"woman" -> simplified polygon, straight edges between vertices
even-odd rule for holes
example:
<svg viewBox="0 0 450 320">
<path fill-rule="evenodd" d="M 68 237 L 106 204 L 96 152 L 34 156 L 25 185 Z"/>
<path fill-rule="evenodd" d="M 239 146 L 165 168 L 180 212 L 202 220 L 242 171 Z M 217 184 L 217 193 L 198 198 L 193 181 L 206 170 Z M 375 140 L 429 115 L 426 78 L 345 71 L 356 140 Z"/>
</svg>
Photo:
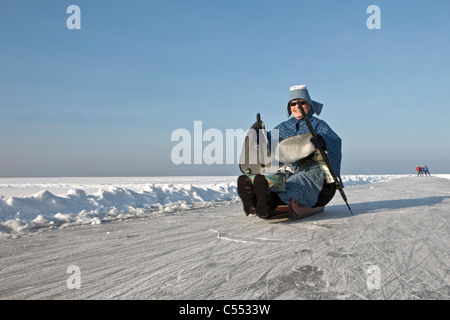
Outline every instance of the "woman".
<svg viewBox="0 0 450 320">
<path fill-rule="evenodd" d="M 294 173 L 286 179 L 285 192 L 277 193 L 269 192 L 267 181 L 263 175 L 257 175 L 254 179 L 253 184 L 247 176 L 243 175 L 238 178 L 238 193 L 243 203 L 245 214 L 250 215 L 254 214 L 264 219 L 275 215 L 274 209 L 281 204 L 290 204 L 295 218 L 299 218 L 323 211 L 324 206 L 329 202 L 334 195 L 336 188 L 335 184 L 326 182 L 324 170 L 320 163 L 313 159 L 313 153 L 312 156 L 287 164 Z M 332 166 L 335 173 L 340 181 L 341 151 L 341 139 L 324 121 L 312 115 L 321 113 L 323 105 L 311 99 L 306 85 L 291 87 L 287 109 L 288 119 L 274 128 L 278 130 L 280 142 L 285 139 L 296 135 L 308 133 L 309 130 L 299 108 L 303 108 L 317 135 L 311 139 L 312 144 L 318 149 L 326 150 Z M 272 141 L 269 134 L 268 140 Z"/>
</svg>

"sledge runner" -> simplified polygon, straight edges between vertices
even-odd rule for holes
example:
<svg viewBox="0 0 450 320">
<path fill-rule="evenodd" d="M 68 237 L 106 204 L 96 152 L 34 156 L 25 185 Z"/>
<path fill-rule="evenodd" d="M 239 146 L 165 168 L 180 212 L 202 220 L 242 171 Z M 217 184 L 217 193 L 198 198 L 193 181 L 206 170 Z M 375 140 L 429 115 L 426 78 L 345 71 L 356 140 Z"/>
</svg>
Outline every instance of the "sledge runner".
<svg viewBox="0 0 450 320">
<path fill-rule="evenodd" d="M 241 165 L 241 171 L 245 174 L 238 177 L 238 193 L 242 201 L 244 210 L 247 215 L 256 215 L 261 218 L 266 219 L 280 214 L 274 210 L 280 205 L 288 205 L 294 218 L 301 218 L 323 211 L 325 206 L 334 196 L 336 189 L 336 184 L 330 176 L 330 173 L 320 155 L 316 150 L 326 150 L 332 170 L 340 183 L 341 149 L 341 139 L 324 121 L 312 115 L 315 114 L 320 115 L 323 105 L 310 98 L 306 85 L 291 86 L 287 108 L 288 119 L 275 127 L 279 136 L 279 156 L 284 170 L 291 173 L 285 174 L 286 178 L 283 191 L 274 192 L 269 186 L 268 179 L 271 175 L 264 175 L 253 167 Z M 259 147 L 259 142 L 264 139 L 268 142 L 270 151 L 271 132 L 267 132 L 267 137 L 260 135 L 266 131 L 260 131 L 253 146 Z M 303 108 L 315 133 L 313 137 L 299 108 Z M 251 128 L 264 128 L 264 124 L 259 120 L 259 125 L 255 124 Z M 305 155 L 305 148 L 312 152 Z M 252 148 L 251 142 L 245 147 Z M 262 161 L 258 157 L 258 165 Z"/>
</svg>

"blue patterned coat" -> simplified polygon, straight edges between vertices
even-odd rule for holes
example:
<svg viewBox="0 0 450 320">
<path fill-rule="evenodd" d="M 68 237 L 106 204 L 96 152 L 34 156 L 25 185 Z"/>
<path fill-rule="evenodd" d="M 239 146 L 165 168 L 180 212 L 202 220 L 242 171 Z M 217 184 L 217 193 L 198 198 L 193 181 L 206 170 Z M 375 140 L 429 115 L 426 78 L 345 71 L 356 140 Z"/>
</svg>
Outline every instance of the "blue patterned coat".
<svg viewBox="0 0 450 320">
<path fill-rule="evenodd" d="M 284 192 L 278 194 L 282 201 L 288 204 L 291 198 L 306 206 L 312 206 L 317 202 L 319 194 L 322 189 L 325 177 L 322 169 L 319 164 L 311 160 L 303 160 L 305 161 L 287 164 L 296 172 L 286 180 L 286 188 Z M 330 128 L 326 122 L 308 113 L 308 117 L 316 133 L 322 135 L 326 142 L 326 147 L 329 159 L 335 173 L 340 179 L 341 155 L 341 138 Z M 274 128 L 279 130 L 279 140 L 282 141 L 284 139 L 292 136 L 309 132 L 306 122 L 302 119 L 298 120 L 292 116 Z M 270 132 L 268 132 L 268 140 L 271 141 Z"/>
</svg>

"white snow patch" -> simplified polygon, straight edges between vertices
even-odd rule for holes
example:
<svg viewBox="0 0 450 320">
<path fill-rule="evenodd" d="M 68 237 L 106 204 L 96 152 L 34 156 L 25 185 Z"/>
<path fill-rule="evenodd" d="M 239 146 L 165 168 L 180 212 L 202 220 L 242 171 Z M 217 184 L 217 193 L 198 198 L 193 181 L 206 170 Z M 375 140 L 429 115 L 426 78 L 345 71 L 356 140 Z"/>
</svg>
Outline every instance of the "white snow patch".
<svg viewBox="0 0 450 320">
<path fill-rule="evenodd" d="M 238 201 L 236 186 L 236 177 L 162 177 L 158 178 L 84 178 L 32 178 L 28 180 L 24 178 L 0 178 L 0 236 L 19 235 L 24 232 L 49 227 L 64 227 L 68 225 L 87 224 L 97 225 L 105 221 L 141 217 L 152 214 L 166 214 L 198 208 L 208 207 Z"/>
<path fill-rule="evenodd" d="M 391 180 L 400 178 L 405 177 L 411 175 L 345 175 L 343 176 L 342 177 L 342 181 L 344 185 L 345 186 L 358 185 L 370 183 L 383 182 L 391 181 Z"/>
<path fill-rule="evenodd" d="M 440 178 L 450 179 L 450 174 L 436 174 L 433 176 L 436 176 Z"/>
</svg>

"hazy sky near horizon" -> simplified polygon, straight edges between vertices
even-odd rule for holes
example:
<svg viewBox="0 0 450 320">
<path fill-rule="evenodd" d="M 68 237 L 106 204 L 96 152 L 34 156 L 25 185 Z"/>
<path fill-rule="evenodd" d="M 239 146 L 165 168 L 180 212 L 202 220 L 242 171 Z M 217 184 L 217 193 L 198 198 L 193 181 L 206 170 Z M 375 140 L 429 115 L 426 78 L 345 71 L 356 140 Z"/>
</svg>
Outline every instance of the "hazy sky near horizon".
<svg viewBox="0 0 450 320">
<path fill-rule="evenodd" d="M 450 153 L 450 71 L 450 2 L 446 0 L 427 2 L 415 0 L 278 1 L 274 0 L 182 1 L 114 1 L 60 0 L 38 1 L 25 0 L 0 2 L 0 177 L 65 176 L 232 175 L 239 174 L 238 165 L 174 164 L 170 153 L 178 143 L 170 140 L 172 133 L 179 128 L 194 132 L 194 121 L 202 121 L 202 130 L 216 129 L 224 135 L 227 129 L 246 129 L 253 123 L 258 112 L 269 129 L 286 119 L 285 107 L 291 85 L 307 84 L 311 98 L 324 104 L 321 117 L 339 134 L 343 141 L 342 174 L 361 174 L 414 173 L 416 164 L 428 165 L 432 173 L 449 173 Z M 381 29 L 368 29 L 366 21 L 372 15 L 366 11 L 371 4 L 380 7 Z M 81 8 L 80 29 L 68 29 L 66 22 L 73 14 L 65 12 L 71 4 Z"/>
</svg>

